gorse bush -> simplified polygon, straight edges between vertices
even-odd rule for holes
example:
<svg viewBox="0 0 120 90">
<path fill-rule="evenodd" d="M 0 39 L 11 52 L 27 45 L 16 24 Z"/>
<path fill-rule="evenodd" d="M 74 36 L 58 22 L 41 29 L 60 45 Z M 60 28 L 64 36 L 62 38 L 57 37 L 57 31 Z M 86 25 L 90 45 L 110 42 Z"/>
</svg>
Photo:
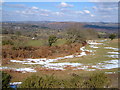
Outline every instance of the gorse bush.
<svg viewBox="0 0 120 90">
<path fill-rule="evenodd" d="M 36 49 L 30 46 L 14 46 L 13 45 L 12 50 L 22 50 L 33 51 Z"/>
<path fill-rule="evenodd" d="M 21 88 L 102 88 L 107 87 L 108 83 L 109 85 L 109 80 L 107 76 L 103 73 L 98 73 L 93 75 L 87 79 L 84 78 L 78 75 L 75 75 L 73 76 L 69 79 L 63 80 L 55 78 L 53 75 L 49 76 L 44 76 L 42 77 L 34 75 L 30 77 L 29 77 L 22 83 Z"/>
<path fill-rule="evenodd" d="M 9 88 L 9 83 L 11 79 L 11 76 L 5 72 L 2 72 L 2 88 Z M 0 73 L 1 73 L 1 72 L 0 71 Z"/>
<path fill-rule="evenodd" d="M 57 88 L 59 84 L 59 83 L 56 78 L 55 80 L 55 77 L 53 76 L 54 75 L 41 77 L 34 75 L 30 77 L 29 77 L 22 83 L 21 88 Z"/>
<path fill-rule="evenodd" d="M 109 83 L 109 80 L 107 76 L 103 73 L 99 73 L 92 75 L 88 80 L 84 82 L 84 84 L 86 88 L 100 88 L 107 87 Z"/>
<path fill-rule="evenodd" d="M 50 37 L 49 35 L 48 43 L 49 41 L 49 46 L 53 46 L 51 45 L 57 41 L 57 37 L 53 35 L 51 35 Z"/>
<path fill-rule="evenodd" d="M 70 81 L 72 89 L 73 88 L 77 88 L 75 87 L 80 88 L 82 87 L 83 79 L 83 78 L 78 75 L 73 75 L 71 80 Z"/>
<path fill-rule="evenodd" d="M 116 35 L 114 34 L 110 34 L 109 37 L 111 40 L 115 39 L 116 37 Z"/>
<path fill-rule="evenodd" d="M 2 43 L 2 45 L 14 45 L 14 42 L 11 40 L 3 40 Z"/>
</svg>

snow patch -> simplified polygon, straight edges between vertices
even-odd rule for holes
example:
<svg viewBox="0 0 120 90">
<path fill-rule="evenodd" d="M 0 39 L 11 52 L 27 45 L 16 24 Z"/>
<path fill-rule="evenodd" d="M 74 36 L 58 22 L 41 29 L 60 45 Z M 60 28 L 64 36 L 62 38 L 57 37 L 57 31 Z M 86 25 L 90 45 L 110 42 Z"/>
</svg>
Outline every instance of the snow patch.
<svg viewBox="0 0 120 90">
<path fill-rule="evenodd" d="M 31 68 L 17 68 L 5 67 L 0 67 L 0 70 L 6 69 L 10 69 L 14 71 L 21 71 L 22 73 L 31 72 L 35 72 L 37 71 Z"/>
<path fill-rule="evenodd" d="M 23 83 L 21 82 L 14 82 L 10 83 L 10 85 L 18 85 Z"/>
<path fill-rule="evenodd" d="M 103 47 L 106 49 L 112 49 L 116 51 L 119 51 L 120 49 L 119 48 L 107 47 Z"/>
<path fill-rule="evenodd" d="M 110 60 L 108 61 L 104 61 L 103 63 L 99 63 L 96 65 L 91 66 L 98 69 L 111 69 L 120 67 L 118 64 L 118 60 Z"/>
<path fill-rule="evenodd" d="M 83 66 L 79 67 L 75 69 L 72 70 L 80 70 L 91 71 L 95 71 L 97 69 L 90 69 L 89 66 Z"/>
<path fill-rule="evenodd" d="M 97 65 L 92 65 L 86 66 L 88 65 L 82 65 L 82 66 L 75 69 L 72 70 L 77 70 L 81 69 L 79 70 L 91 71 L 95 71 L 97 69 L 111 69 L 120 67 L 118 64 L 118 60 L 108 60 L 110 61 L 105 61 L 101 63 L 95 64 Z M 91 68 L 88 67 L 90 66 Z M 90 69 L 93 68 L 95 69 Z"/>
<path fill-rule="evenodd" d="M 98 43 L 94 42 L 90 42 L 87 44 L 94 45 L 100 45 L 104 43 Z"/>
<path fill-rule="evenodd" d="M 107 57 L 114 58 L 119 58 L 119 55 L 106 55 Z"/>
<path fill-rule="evenodd" d="M 23 61 L 15 60 L 10 60 L 10 62 L 22 63 L 26 62 L 27 61 Z"/>
<path fill-rule="evenodd" d="M 116 72 L 114 72 L 104 72 L 107 74 L 112 74 Z"/>
<path fill-rule="evenodd" d="M 99 48 L 99 47 L 92 45 L 89 46 L 92 48 Z"/>
<path fill-rule="evenodd" d="M 85 51 L 85 47 L 81 47 L 80 49 L 81 51 Z"/>
<path fill-rule="evenodd" d="M 37 71 L 31 68 L 18 68 L 20 69 L 15 69 L 15 71 L 20 71 L 24 73 L 27 72 L 35 72 Z"/>
<path fill-rule="evenodd" d="M 68 66 L 75 67 L 82 65 L 83 64 L 77 63 L 71 63 L 68 62 L 64 63 L 50 63 L 42 67 L 45 67 L 55 69 L 59 69 L 64 70 L 64 67 Z"/>
<path fill-rule="evenodd" d="M 109 40 L 105 39 L 103 40 L 99 40 L 99 42 L 104 42 Z"/>
<path fill-rule="evenodd" d="M 118 54 L 116 55 L 120 54 L 119 52 L 107 52 L 110 54 Z"/>
<path fill-rule="evenodd" d="M 13 68 L 7 67 L 0 67 L 0 70 L 5 69 L 11 69 Z"/>
</svg>

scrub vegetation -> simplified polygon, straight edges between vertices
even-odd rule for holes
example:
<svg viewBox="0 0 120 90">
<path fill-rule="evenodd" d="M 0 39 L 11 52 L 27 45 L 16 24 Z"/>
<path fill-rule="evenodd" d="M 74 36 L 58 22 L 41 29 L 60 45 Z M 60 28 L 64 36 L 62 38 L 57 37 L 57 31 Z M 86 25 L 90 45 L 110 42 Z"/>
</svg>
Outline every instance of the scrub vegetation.
<svg viewBox="0 0 120 90">
<path fill-rule="evenodd" d="M 101 88 L 105 87 L 107 88 L 109 84 L 110 79 L 108 79 L 108 77 L 103 73 L 95 73 L 95 74 L 91 76 L 88 78 L 84 78 L 76 74 L 71 75 L 71 78 L 66 80 L 63 80 L 55 78 L 55 76 L 54 75 L 48 76 L 48 75 L 40 77 L 40 76 L 33 75 L 29 77 L 25 80 L 23 82 L 21 85 L 21 88 Z"/>
</svg>

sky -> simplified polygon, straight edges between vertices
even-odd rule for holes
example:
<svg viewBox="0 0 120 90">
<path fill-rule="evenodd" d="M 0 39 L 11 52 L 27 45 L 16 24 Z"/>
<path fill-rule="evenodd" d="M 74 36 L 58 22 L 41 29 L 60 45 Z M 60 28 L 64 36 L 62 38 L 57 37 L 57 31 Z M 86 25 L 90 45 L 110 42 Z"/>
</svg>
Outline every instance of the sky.
<svg viewBox="0 0 120 90">
<path fill-rule="evenodd" d="M 118 22 L 118 3 L 116 2 L 3 2 L 2 5 L 2 9 L 0 9 L 2 12 L 2 21 L 67 21 L 84 22 Z"/>
</svg>

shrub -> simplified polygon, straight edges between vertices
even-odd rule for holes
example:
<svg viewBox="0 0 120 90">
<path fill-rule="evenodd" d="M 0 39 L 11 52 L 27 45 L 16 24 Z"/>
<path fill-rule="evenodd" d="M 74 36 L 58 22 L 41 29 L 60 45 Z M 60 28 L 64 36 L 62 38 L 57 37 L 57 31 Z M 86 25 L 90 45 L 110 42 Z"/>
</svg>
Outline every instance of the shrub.
<svg viewBox="0 0 120 90">
<path fill-rule="evenodd" d="M 60 84 L 57 80 L 58 79 L 55 79 L 53 75 L 49 76 L 40 77 L 35 75 L 34 75 L 30 77 L 29 77 L 21 84 L 21 88 L 54 88 L 58 87 L 59 83 Z"/>
<path fill-rule="evenodd" d="M 49 76 L 44 76 L 42 77 L 34 75 L 30 77 L 29 77 L 24 81 L 23 82 L 21 85 L 21 88 L 102 88 L 107 87 L 108 84 L 109 86 L 109 80 L 107 76 L 103 73 L 98 73 L 91 76 L 91 77 L 86 80 L 85 78 L 81 77 L 80 76 L 75 74 L 76 75 L 72 75 L 72 78 L 64 80 L 61 80 L 54 77 L 53 75 Z"/>
<path fill-rule="evenodd" d="M 70 80 L 62 80 L 61 79 L 59 88 L 73 88 L 73 85 L 72 85 Z"/>
<path fill-rule="evenodd" d="M 45 76 L 41 77 L 34 75 L 30 77 L 29 77 L 21 84 L 21 88 L 78 88 L 82 87 L 82 80 L 83 80 L 80 76 L 76 76 L 78 75 L 72 77 L 72 79 L 63 80 L 57 79 L 52 75 L 50 76 Z"/>
<path fill-rule="evenodd" d="M 49 46 L 53 46 L 51 45 L 57 41 L 57 37 L 53 35 L 51 35 L 50 37 L 49 35 L 48 43 L 49 41 Z"/>
<path fill-rule="evenodd" d="M 2 88 L 8 88 L 9 87 L 9 83 L 11 79 L 11 76 L 5 72 L 2 72 Z"/>
<path fill-rule="evenodd" d="M 14 43 L 10 40 L 3 40 L 2 43 L 2 45 L 13 45 Z"/>
<path fill-rule="evenodd" d="M 83 78 L 78 75 L 74 74 L 76 75 L 73 75 L 72 79 L 70 81 L 72 89 L 73 88 L 81 88 L 82 87 L 83 79 Z"/>
<path fill-rule="evenodd" d="M 107 76 L 103 73 L 96 73 L 98 74 L 93 74 L 89 79 L 84 82 L 84 86 L 88 88 L 102 88 L 106 87 L 109 83 L 109 80 Z"/>
<path fill-rule="evenodd" d="M 112 40 L 115 39 L 116 35 L 114 34 L 112 34 L 108 37 Z"/>
<path fill-rule="evenodd" d="M 13 45 L 12 50 L 22 50 L 33 51 L 36 49 L 30 46 L 14 46 Z"/>
</svg>

